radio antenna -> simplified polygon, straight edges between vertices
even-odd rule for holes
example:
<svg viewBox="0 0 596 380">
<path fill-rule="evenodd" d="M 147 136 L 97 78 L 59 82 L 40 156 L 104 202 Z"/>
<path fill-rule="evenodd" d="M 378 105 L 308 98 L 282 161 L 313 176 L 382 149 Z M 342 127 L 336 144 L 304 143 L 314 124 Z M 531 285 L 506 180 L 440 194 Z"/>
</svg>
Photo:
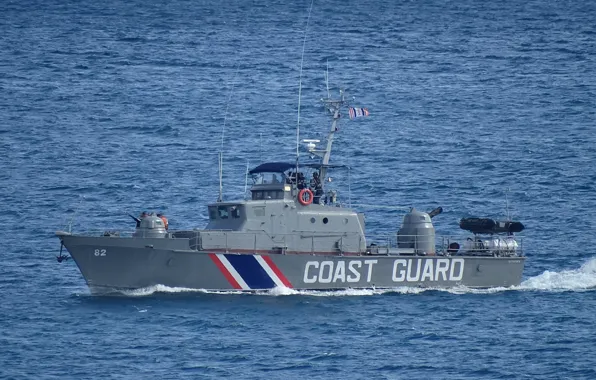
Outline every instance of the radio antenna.
<svg viewBox="0 0 596 380">
<path fill-rule="evenodd" d="M 248 183 L 249 165 L 249 160 L 247 160 L 246 168 L 245 179 L 244 196 L 246 200 L 247 189 Z"/>
<path fill-rule="evenodd" d="M 223 202 L 223 150 L 224 144 L 225 128 L 227 120 L 227 117 L 229 106 L 233 92 L 235 83 L 235 79 L 237 74 L 239 70 L 239 64 L 238 62 L 232 81 L 230 91 L 226 105 L 225 113 L 224 114 L 224 118 L 221 135 L 221 143 L 220 147 L 218 167 L 219 171 L 219 193 L 218 197 L 217 202 Z"/>
<path fill-rule="evenodd" d="M 329 82 L 329 69 L 328 58 L 327 60 L 327 65 L 325 75 L 325 79 L 328 96 L 327 98 L 330 99 Z"/>
<path fill-rule="evenodd" d="M 302 76 L 305 47 L 306 42 L 309 23 L 314 2 L 314 0 L 311 0 L 307 21 L 306 27 L 304 31 L 304 35 L 302 51 L 300 67 L 299 80 L 298 108 L 297 124 L 296 135 L 296 172 L 298 172 L 299 151 L 300 133 L 300 120 L 301 98 L 301 80 Z"/>
<path fill-rule="evenodd" d="M 218 197 L 217 202 L 222 202 L 223 200 L 223 162 L 222 151 L 220 151 L 218 157 L 218 161 L 219 181 L 219 193 Z"/>
<path fill-rule="evenodd" d="M 510 189 L 508 187 L 506 190 L 506 212 L 507 220 L 510 221 L 511 221 L 511 216 L 509 210 L 508 194 Z"/>
</svg>

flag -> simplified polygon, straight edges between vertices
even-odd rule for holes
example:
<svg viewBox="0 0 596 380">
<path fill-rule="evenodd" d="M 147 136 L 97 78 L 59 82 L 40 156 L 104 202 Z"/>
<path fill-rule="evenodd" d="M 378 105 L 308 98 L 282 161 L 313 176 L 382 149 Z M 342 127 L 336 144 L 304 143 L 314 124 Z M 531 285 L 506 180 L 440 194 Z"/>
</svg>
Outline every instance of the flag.
<svg viewBox="0 0 596 380">
<path fill-rule="evenodd" d="M 370 114 L 367 108 L 360 108 L 350 107 L 349 110 L 349 115 L 350 119 L 352 119 L 360 117 L 365 117 L 370 115 Z"/>
</svg>

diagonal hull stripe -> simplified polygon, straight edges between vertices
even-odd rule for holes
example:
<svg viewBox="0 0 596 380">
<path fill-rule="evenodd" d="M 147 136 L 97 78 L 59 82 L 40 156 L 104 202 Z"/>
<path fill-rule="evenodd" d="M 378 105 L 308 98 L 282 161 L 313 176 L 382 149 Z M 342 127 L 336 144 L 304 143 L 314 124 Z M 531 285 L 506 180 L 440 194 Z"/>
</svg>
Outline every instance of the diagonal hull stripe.
<svg viewBox="0 0 596 380">
<path fill-rule="evenodd" d="M 255 256 L 256 259 L 261 265 L 273 280 L 278 287 L 283 287 L 292 288 L 292 284 L 290 282 L 283 274 L 275 264 L 269 256 Z"/>
<path fill-rule="evenodd" d="M 218 268 L 226 278 L 233 288 L 238 289 L 249 289 L 245 282 L 243 281 L 233 267 L 231 268 L 234 273 L 232 273 L 229 269 L 231 266 L 227 259 L 220 254 L 216 254 L 210 253 L 209 255 L 212 260 Z M 239 278 L 239 282 L 237 278 Z"/>
<path fill-rule="evenodd" d="M 226 254 L 225 256 L 232 266 L 246 283 L 250 289 L 270 289 L 275 287 L 276 285 L 271 277 L 259 263 L 256 258 L 256 255 L 244 254 Z"/>
<path fill-rule="evenodd" d="M 220 259 L 222 263 L 234 278 L 236 280 L 243 290 L 248 290 L 254 288 L 247 283 L 245 279 L 246 279 L 244 275 L 238 272 L 235 266 L 229 260 L 229 256 L 235 256 L 233 255 L 217 254 L 218 258 Z"/>
</svg>

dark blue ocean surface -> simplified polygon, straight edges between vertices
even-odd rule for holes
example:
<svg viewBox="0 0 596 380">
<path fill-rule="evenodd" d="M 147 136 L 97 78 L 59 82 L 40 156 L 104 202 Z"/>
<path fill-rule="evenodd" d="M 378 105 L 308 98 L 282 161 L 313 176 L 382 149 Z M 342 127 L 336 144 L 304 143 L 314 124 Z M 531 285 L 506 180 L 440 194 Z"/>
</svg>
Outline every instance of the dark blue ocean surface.
<svg viewBox="0 0 596 380">
<path fill-rule="evenodd" d="M 223 140 L 225 198 L 243 198 L 245 165 L 255 166 L 262 160 L 294 160 L 301 52 L 310 1 L 269 0 L 208 1 L 2 1 L 0 7 L 0 202 L 3 218 L 0 281 L 0 379 L 158 379 L 162 378 L 407 379 L 596 379 L 596 169 L 596 2 L 583 1 L 314 1 L 305 47 L 302 81 L 301 138 L 320 138 L 329 126 L 318 100 L 326 94 L 324 75 L 328 61 L 331 90 L 343 87 L 356 105 L 369 107 L 371 117 L 341 124 L 331 162 L 351 165 L 351 202 L 395 207 L 365 209 L 370 234 L 395 233 L 407 207 L 446 209 L 434 222 L 439 233 L 458 233 L 457 220 L 465 216 L 504 217 L 508 211 L 526 225 L 524 247 L 528 257 L 523 285 L 514 289 L 353 291 L 313 293 L 278 289 L 261 295 L 219 294 L 157 286 L 114 297 L 92 297 L 73 262 L 56 263 L 59 242 L 52 233 L 72 222 L 73 231 L 132 228 L 126 212 L 165 211 L 173 228 L 203 227 L 207 219 L 205 204 L 216 200 L 218 188 L 217 155 Z"/>
</svg>

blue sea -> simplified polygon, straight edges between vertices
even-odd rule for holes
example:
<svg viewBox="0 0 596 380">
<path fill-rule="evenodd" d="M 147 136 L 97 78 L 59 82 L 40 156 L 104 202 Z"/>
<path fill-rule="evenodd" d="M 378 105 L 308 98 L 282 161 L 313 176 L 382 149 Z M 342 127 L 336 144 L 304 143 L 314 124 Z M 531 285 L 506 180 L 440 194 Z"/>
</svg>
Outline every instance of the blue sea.
<svg viewBox="0 0 596 380">
<path fill-rule="evenodd" d="M 3 0 L 0 5 L 0 205 L 2 219 L 0 260 L 0 379 L 596 379 L 596 125 L 596 3 L 592 1 L 503 0 L 495 2 L 473 1 L 313 0 L 301 0 L 173 1 Z M 340 122 L 331 163 L 351 166 L 351 187 L 339 191 L 339 197 L 366 206 L 368 234 L 395 234 L 408 207 L 429 211 L 440 205 L 445 211 L 433 220 L 439 233 L 456 234 L 460 217 L 511 217 L 525 224 L 523 247 L 528 257 L 522 285 L 509 289 L 373 289 L 314 293 L 279 289 L 254 295 L 155 286 L 110 297 L 92 296 L 73 261 L 58 263 L 59 242 L 53 232 L 71 227 L 74 232 L 133 229 L 128 213 L 164 211 L 174 229 L 202 228 L 208 220 L 205 204 L 216 200 L 218 191 L 218 151 L 223 150 L 223 182 L 225 199 L 243 198 L 246 168 L 266 161 L 295 160 L 298 106 L 300 98 L 300 138 L 323 138 L 330 125 L 319 100 L 327 95 L 325 76 L 328 67 L 331 96 L 341 88 L 354 106 L 369 108 L 370 117 Z M 346 179 L 345 172 L 337 171 L 338 183 Z"/>
</svg>

